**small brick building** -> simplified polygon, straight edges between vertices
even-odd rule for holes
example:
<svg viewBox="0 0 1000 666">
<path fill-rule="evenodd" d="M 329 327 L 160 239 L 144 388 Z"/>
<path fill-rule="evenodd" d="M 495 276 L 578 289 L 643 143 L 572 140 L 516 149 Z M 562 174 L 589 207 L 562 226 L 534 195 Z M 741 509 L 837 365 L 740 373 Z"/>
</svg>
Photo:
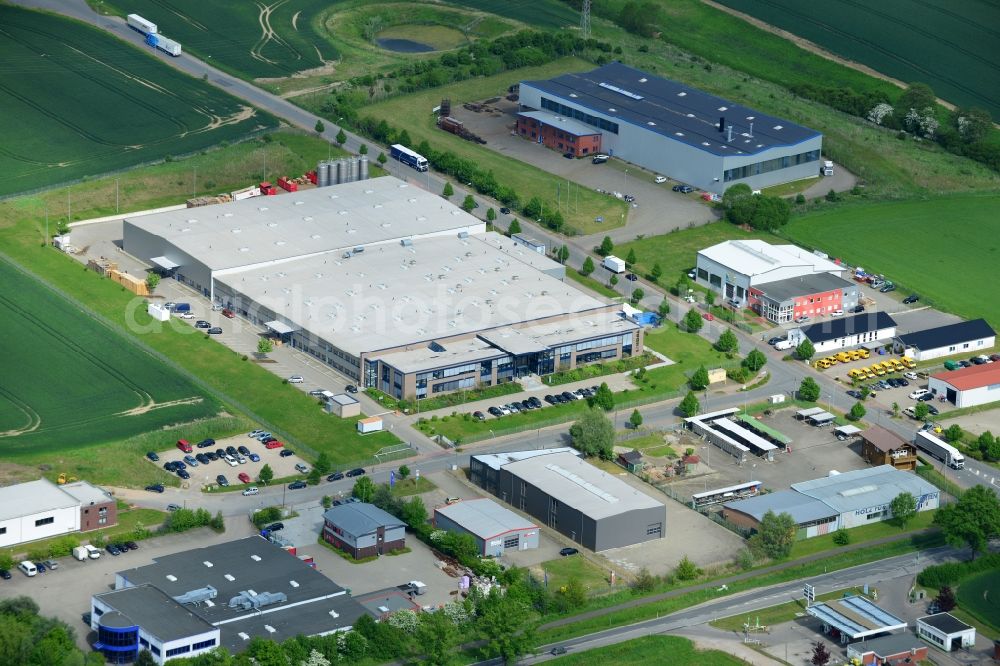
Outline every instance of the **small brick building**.
<svg viewBox="0 0 1000 666">
<path fill-rule="evenodd" d="M 330 508 L 324 514 L 324 523 L 322 534 L 324 540 L 358 559 L 384 554 L 405 547 L 405 523 L 399 519 L 371 504 L 358 502 L 351 502 Z"/>
<path fill-rule="evenodd" d="M 578 121 L 553 114 L 539 111 L 520 112 L 517 117 L 517 132 L 520 136 L 565 154 L 571 152 L 576 158 L 601 153 L 601 132 L 595 128 Z"/>
<path fill-rule="evenodd" d="M 890 465 L 899 470 L 910 471 L 916 469 L 917 453 L 914 445 L 882 427 L 876 425 L 860 433 L 859 436 L 862 440 L 862 457 L 869 463 L 873 465 Z"/>
</svg>

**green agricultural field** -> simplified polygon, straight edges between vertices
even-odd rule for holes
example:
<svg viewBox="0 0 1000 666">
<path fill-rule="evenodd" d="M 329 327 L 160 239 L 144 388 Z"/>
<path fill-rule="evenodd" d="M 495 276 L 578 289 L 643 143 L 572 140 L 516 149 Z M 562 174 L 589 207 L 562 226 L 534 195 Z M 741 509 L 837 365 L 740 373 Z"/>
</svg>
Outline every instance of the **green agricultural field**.
<svg viewBox="0 0 1000 666">
<path fill-rule="evenodd" d="M 449 3 L 499 15 L 542 28 L 554 28 L 559 29 L 569 27 L 578 26 L 580 19 L 579 13 L 566 4 L 555 0 L 445 0 Z"/>
<path fill-rule="evenodd" d="M 958 588 L 957 594 L 960 607 L 977 620 L 986 624 L 996 632 L 1000 632 L 1000 571 L 988 571 L 976 575 L 962 581 Z"/>
<path fill-rule="evenodd" d="M 869 271 L 883 274 L 898 285 L 900 293 L 911 290 L 921 294 L 923 304 L 931 304 L 967 318 L 984 317 L 995 327 L 1000 325 L 1000 303 L 988 297 L 984 286 L 992 283 L 995 263 L 1000 250 L 1000 195 L 984 196 L 946 197 L 918 201 L 891 202 L 846 206 L 803 216 L 792 221 L 783 231 L 792 241 L 842 259 L 852 266 L 860 265 Z"/>
<path fill-rule="evenodd" d="M 0 377 L 0 456 L 10 459 L 60 451 L 127 438 L 171 424 L 184 423 L 215 415 L 221 408 L 194 385 L 119 335 L 93 321 L 64 299 L 5 262 L 0 262 L 0 284 L 5 285 L 0 300 L 0 321 L 4 321 L 4 367 Z"/>
<path fill-rule="evenodd" d="M 859 3 L 848 0 L 837 0 L 821 3 L 804 3 L 793 0 L 772 0 L 768 2 L 749 0 L 720 0 L 723 4 L 804 38 L 839 56 L 864 64 L 875 70 L 905 82 L 921 81 L 930 85 L 939 96 L 961 106 L 978 106 L 989 110 L 994 118 L 1000 117 L 1000 33 L 994 29 L 1000 22 L 1000 6 L 991 3 L 938 0 L 916 3 L 906 0 L 887 0 L 877 3 Z"/>
<path fill-rule="evenodd" d="M 361 109 L 358 114 L 386 121 L 393 126 L 406 129 L 415 145 L 426 139 L 436 150 L 448 150 L 461 157 L 476 161 L 482 168 L 494 171 L 499 183 L 512 187 L 524 202 L 535 196 L 552 205 L 561 186 L 565 191 L 566 180 L 531 165 L 513 159 L 486 146 L 480 146 L 438 129 L 430 110 L 444 98 L 450 98 L 456 104 L 485 98 L 503 93 L 511 83 L 528 79 L 546 79 L 571 71 L 580 71 L 592 68 L 593 64 L 570 56 L 538 67 L 525 68 L 489 77 L 478 78 L 397 97 Z M 568 226 L 582 233 L 591 233 L 620 225 L 625 203 L 586 188 L 580 188 L 578 201 L 574 189 L 574 202 L 569 206 L 563 204 L 562 213 Z M 608 221 L 600 225 L 593 222 L 599 215 Z"/>
<path fill-rule="evenodd" d="M 668 663 L 672 666 L 745 666 L 747 662 L 719 650 L 709 650 L 705 651 L 696 649 L 693 642 L 683 637 L 658 635 L 634 639 L 618 644 L 580 652 L 572 649 L 569 654 L 549 662 L 561 666 L 588 666 L 594 663 L 627 664 L 631 666 L 656 666 Z"/>
<path fill-rule="evenodd" d="M 114 10 L 120 17 L 133 12 L 157 24 L 159 32 L 180 42 L 185 50 L 204 59 L 210 58 L 213 64 L 241 76 L 252 78 L 265 77 L 287 77 L 297 72 L 331 64 L 341 56 L 316 28 L 319 15 L 333 3 L 328 0 L 272 0 L 265 2 L 247 2 L 243 0 L 212 0 L 208 2 L 193 2 L 181 0 L 115 0 L 104 4 L 103 10 Z"/>
<path fill-rule="evenodd" d="M 156 58 L 97 29 L 55 16 L 4 5 L 0 6 L 0 62 L 5 63 L 5 75 L 0 83 L 0 124 L 4 129 L 4 139 L 0 147 L 0 196 L 40 188 L 190 152 L 276 125 L 275 119 L 208 85 L 159 62 Z"/>
</svg>

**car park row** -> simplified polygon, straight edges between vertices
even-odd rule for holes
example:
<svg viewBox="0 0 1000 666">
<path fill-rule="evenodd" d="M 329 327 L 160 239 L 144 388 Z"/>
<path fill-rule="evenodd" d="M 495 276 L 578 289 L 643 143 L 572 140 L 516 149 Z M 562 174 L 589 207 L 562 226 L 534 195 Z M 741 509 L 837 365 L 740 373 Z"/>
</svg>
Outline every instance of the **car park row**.
<svg viewBox="0 0 1000 666">
<path fill-rule="evenodd" d="M 477 410 L 471 414 L 474 420 L 485 421 L 488 414 L 498 418 L 508 415 L 540 409 L 544 406 L 543 401 L 533 396 L 522 401 L 517 401 L 501 405 L 490 406 L 485 412 Z M 582 388 L 571 392 L 567 391 L 546 395 L 543 400 L 552 405 L 565 404 L 576 400 L 589 399 L 595 395 L 599 387 L 595 386 L 587 388 Z"/>
</svg>

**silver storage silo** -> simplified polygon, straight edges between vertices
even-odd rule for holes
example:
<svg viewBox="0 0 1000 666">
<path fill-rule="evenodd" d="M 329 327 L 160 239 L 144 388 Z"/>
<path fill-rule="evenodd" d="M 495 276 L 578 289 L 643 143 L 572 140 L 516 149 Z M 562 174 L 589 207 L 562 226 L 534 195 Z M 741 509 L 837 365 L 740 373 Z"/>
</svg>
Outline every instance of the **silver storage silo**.
<svg viewBox="0 0 1000 666">
<path fill-rule="evenodd" d="M 360 157 L 359 164 L 359 180 L 365 180 L 369 179 L 369 162 L 368 157 L 364 155 Z"/>
<path fill-rule="evenodd" d="M 358 161 L 356 157 L 352 157 L 349 162 L 349 169 L 350 169 L 348 182 L 354 182 L 358 180 Z"/>
<path fill-rule="evenodd" d="M 318 166 L 318 187 L 326 187 L 330 185 L 330 164 L 326 161 L 321 161 Z"/>
<path fill-rule="evenodd" d="M 335 184 L 340 184 L 346 182 L 345 175 L 346 170 L 347 172 L 346 162 L 343 158 L 336 161 L 336 177 Z M 334 180 L 331 174 L 331 181 Z"/>
</svg>

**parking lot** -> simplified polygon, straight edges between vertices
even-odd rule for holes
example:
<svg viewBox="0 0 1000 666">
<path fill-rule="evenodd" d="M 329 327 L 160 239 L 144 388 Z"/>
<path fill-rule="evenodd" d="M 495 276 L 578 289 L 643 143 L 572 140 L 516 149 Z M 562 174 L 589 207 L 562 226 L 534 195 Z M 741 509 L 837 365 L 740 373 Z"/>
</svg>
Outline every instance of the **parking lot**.
<svg viewBox="0 0 1000 666">
<path fill-rule="evenodd" d="M 270 465 L 276 479 L 292 476 L 305 476 L 295 469 L 295 464 L 306 464 L 299 456 L 293 455 L 282 457 L 281 452 L 287 448 L 266 449 L 262 443 L 245 435 L 236 436 L 217 440 L 215 444 L 205 448 L 197 448 L 197 442 L 190 442 L 193 449 L 192 454 L 185 454 L 175 447 L 158 453 L 159 461 L 150 463 L 162 467 L 164 463 L 172 461 L 183 461 L 185 455 L 195 455 L 209 451 L 214 452 L 220 448 L 246 446 L 250 452 L 260 457 L 260 462 L 254 462 L 245 457 L 246 463 L 231 466 L 224 460 L 218 460 L 196 466 L 187 465 L 186 470 L 192 477 L 184 483 L 191 488 L 217 485 L 216 477 L 220 474 L 225 475 L 230 484 L 234 486 L 241 484 L 237 474 L 246 473 L 255 483 L 261 469 L 265 464 Z"/>
<path fill-rule="evenodd" d="M 654 235 L 663 234 L 675 229 L 687 227 L 691 223 L 700 224 L 717 219 L 712 209 L 699 200 L 697 192 L 686 195 L 672 192 L 671 187 L 678 182 L 670 180 L 660 185 L 653 181 L 656 175 L 637 166 L 614 161 L 601 165 L 594 165 L 589 158 L 567 160 L 558 152 L 511 134 L 512 128 L 516 123 L 517 103 L 502 100 L 492 105 L 502 113 L 478 113 L 465 109 L 457 104 L 452 106 L 452 116 L 464 123 L 467 129 L 487 139 L 486 148 L 522 161 L 591 189 L 609 192 L 617 191 L 635 196 L 635 201 L 628 214 L 626 226 L 602 231 L 600 235 L 610 235 L 615 243 L 634 240 L 638 234 Z"/>
</svg>

